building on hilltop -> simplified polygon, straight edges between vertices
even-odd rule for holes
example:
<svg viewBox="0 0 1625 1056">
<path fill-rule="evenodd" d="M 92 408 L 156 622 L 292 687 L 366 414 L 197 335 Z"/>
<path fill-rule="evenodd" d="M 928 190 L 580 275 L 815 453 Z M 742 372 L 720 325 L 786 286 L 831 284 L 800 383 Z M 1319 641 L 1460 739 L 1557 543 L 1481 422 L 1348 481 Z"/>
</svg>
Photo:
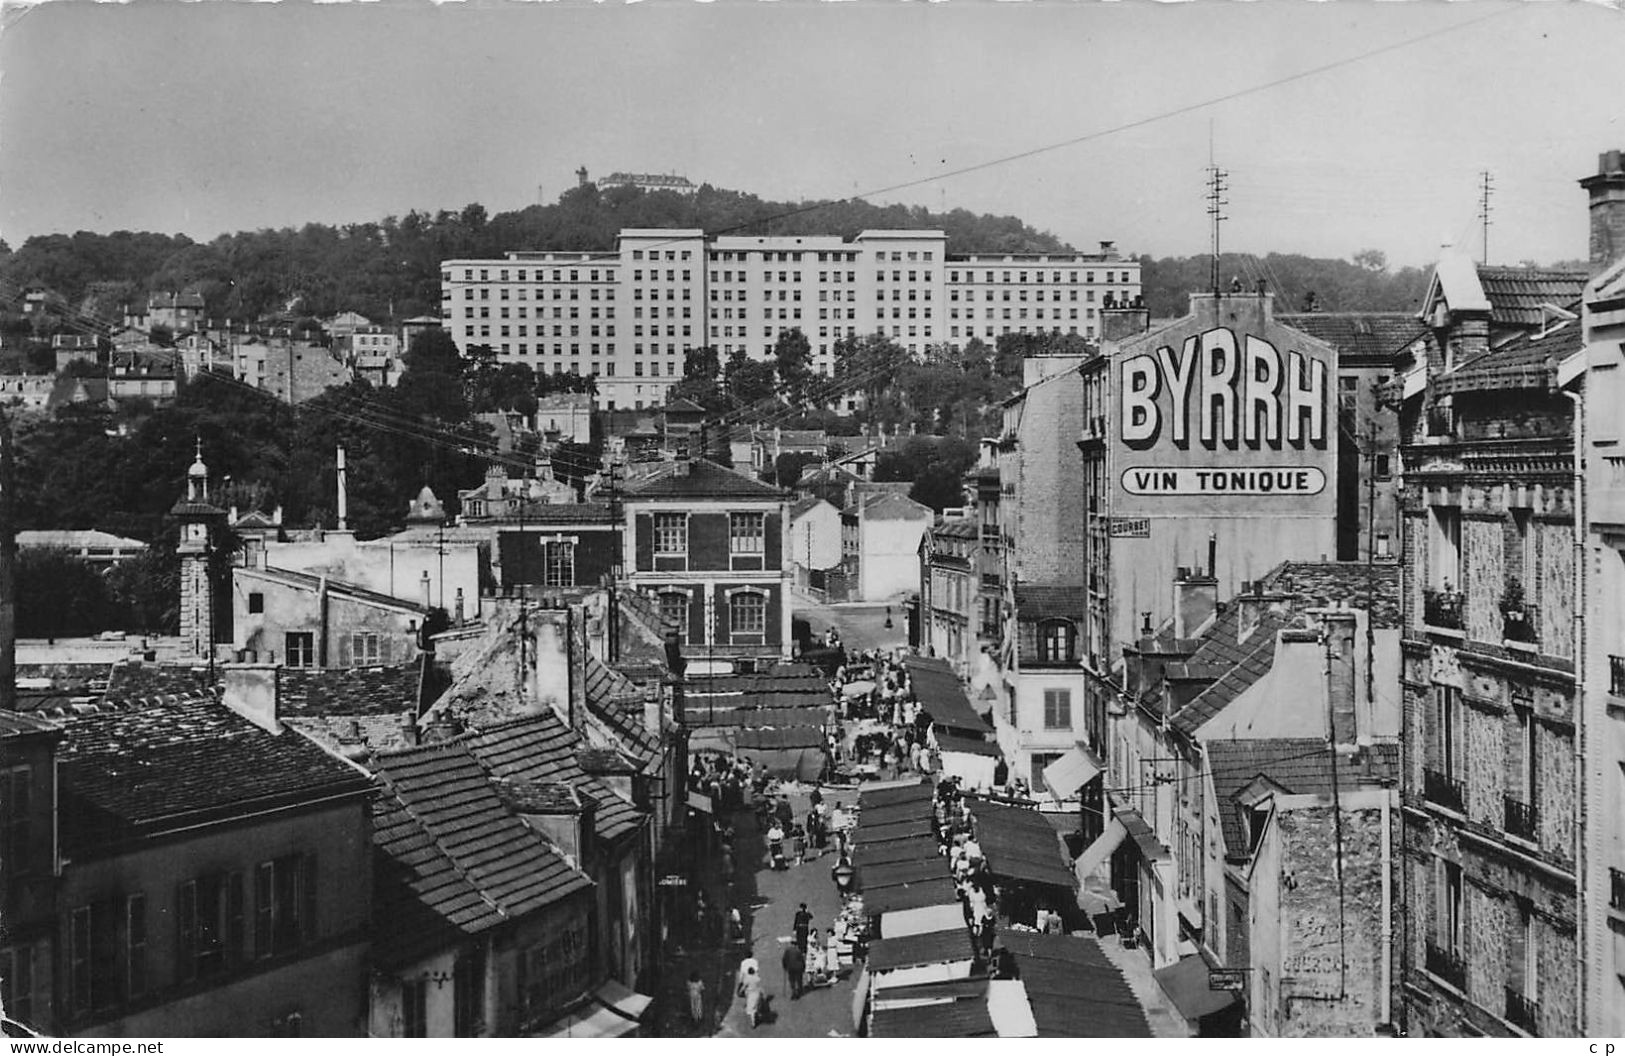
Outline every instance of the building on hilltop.
<svg viewBox="0 0 1625 1056">
<path fill-rule="evenodd" d="M 655 174 L 620 172 L 615 172 L 608 176 L 599 178 L 596 183 L 599 190 L 604 191 L 624 187 L 631 187 L 648 192 L 667 191 L 690 197 L 698 192 L 699 187 L 685 176 L 674 174 Z"/>
<path fill-rule="evenodd" d="M 606 408 L 640 408 L 658 405 L 681 376 L 684 351 L 712 345 L 724 359 L 737 352 L 765 361 L 781 333 L 798 328 L 810 342 L 814 372 L 833 376 L 835 342 L 879 332 L 917 356 L 929 345 L 992 341 L 1005 334 L 1071 334 L 1093 338 L 1100 333 L 1100 311 L 1108 304 L 1133 303 L 1141 293 L 1139 263 L 1105 241 L 1098 253 L 974 254 L 949 256 L 944 231 L 866 230 L 848 242 L 837 236 L 711 236 L 698 229 L 622 229 L 614 249 L 600 252 L 514 251 L 499 259 L 454 259 L 441 262 L 443 324 L 463 352 L 476 343 L 493 347 L 500 361 L 525 362 L 540 372 L 593 375 Z"/>
</svg>

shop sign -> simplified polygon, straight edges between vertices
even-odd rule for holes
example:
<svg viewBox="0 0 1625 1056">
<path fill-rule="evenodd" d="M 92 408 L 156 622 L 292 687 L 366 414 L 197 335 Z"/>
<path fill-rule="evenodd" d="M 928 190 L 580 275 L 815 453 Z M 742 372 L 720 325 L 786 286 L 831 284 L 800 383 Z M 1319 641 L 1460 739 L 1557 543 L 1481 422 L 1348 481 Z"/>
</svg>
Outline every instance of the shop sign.
<svg viewBox="0 0 1625 1056">
<path fill-rule="evenodd" d="M 702 793 L 690 791 L 687 795 L 687 804 L 691 809 L 708 814 L 713 813 L 713 805 L 711 797 Z"/>
<path fill-rule="evenodd" d="M 1179 467 L 1136 467 L 1126 468 L 1122 475 L 1123 489 L 1130 494 L 1141 496 L 1312 496 L 1322 492 L 1326 485 L 1325 473 L 1316 466 L 1278 466 L 1240 469 Z"/>
<path fill-rule="evenodd" d="M 1245 991 L 1249 969 L 1209 969 L 1209 990 L 1216 991 L 1240 993 Z"/>
<path fill-rule="evenodd" d="M 688 879 L 681 875 L 672 874 L 660 877 L 657 881 L 657 886 L 662 887 L 684 887 L 688 885 Z"/>
<path fill-rule="evenodd" d="M 1108 534 L 1110 538 L 1150 538 L 1150 518 L 1140 518 L 1112 517 L 1109 523 Z"/>
</svg>

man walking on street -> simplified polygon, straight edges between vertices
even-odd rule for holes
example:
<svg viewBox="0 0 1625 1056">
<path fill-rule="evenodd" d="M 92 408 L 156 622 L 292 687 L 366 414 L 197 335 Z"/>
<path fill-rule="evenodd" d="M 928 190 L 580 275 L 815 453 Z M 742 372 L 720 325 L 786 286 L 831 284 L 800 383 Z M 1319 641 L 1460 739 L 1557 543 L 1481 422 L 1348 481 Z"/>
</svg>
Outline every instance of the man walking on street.
<svg viewBox="0 0 1625 1056">
<path fill-rule="evenodd" d="M 704 995 L 705 987 L 700 975 L 697 971 L 691 973 L 686 987 L 691 1019 L 696 1026 L 700 1026 L 704 1020 Z"/>
<path fill-rule="evenodd" d="M 806 966 L 804 953 L 798 945 L 792 944 L 786 947 L 782 956 L 782 963 L 792 1000 L 798 1000 L 802 993 Z"/>
<path fill-rule="evenodd" d="M 808 911 L 806 903 L 802 902 L 794 918 L 794 933 L 795 945 L 804 955 L 807 948 L 813 915 Z"/>
</svg>

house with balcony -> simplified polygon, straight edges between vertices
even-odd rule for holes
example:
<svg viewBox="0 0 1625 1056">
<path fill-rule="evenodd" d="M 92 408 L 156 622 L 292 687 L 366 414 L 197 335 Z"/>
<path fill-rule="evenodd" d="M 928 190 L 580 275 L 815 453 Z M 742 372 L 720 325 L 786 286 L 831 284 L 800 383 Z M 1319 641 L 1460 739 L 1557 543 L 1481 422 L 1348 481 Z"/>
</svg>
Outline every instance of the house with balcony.
<svg viewBox="0 0 1625 1056">
<path fill-rule="evenodd" d="M 790 656 L 792 566 L 787 529 L 792 494 L 710 461 L 691 459 L 635 464 L 621 500 L 624 581 L 633 589 L 656 599 L 662 618 L 677 630 L 688 674 L 745 672 Z"/>
<path fill-rule="evenodd" d="M 1577 804 L 1582 820 L 1585 900 L 1580 930 L 1583 1016 L 1580 1033 L 1625 1034 L 1625 830 L 1618 822 L 1625 808 L 1625 648 L 1625 453 L 1624 382 L 1625 342 L 1625 151 L 1602 152 L 1596 172 L 1579 181 L 1587 193 L 1591 226 L 1589 273 L 1581 312 L 1582 348 L 1558 364 L 1558 383 L 1579 402 L 1583 416 L 1576 434 L 1578 467 L 1584 487 L 1578 543 L 1582 550 L 1580 589 L 1583 634 L 1578 665 L 1580 742 L 1584 747 L 1583 804 Z"/>
<path fill-rule="evenodd" d="M 1432 333 L 1418 362 L 1401 365 L 1403 573 L 1404 829 L 1404 895 L 1411 912 L 1402 953 L 1404 1018 L 1413 1036 L 1568 1036 L 1584 1030 L 1578 1017 L 1580 896 L 1577 749 L 1576 622 L 1578 599 L 1573 403 L 1560 391 L 1556 365 L 1581 350 L 1581 328 L 1572 316 L 1577 285 L 1568 274 L 1476 267 L 1460 255 L 1447 255 L 1435 269 L 1424 318 Z"/>
</svg>

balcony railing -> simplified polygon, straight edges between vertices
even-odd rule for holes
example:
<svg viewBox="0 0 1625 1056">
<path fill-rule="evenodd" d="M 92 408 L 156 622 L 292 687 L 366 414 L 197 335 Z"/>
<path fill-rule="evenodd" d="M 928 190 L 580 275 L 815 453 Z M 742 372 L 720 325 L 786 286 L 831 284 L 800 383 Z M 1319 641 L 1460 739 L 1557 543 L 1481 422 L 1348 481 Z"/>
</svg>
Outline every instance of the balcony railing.
<svg viewBox="0 0 1625 1056">
<path fill-rule="evenodd" d="M 1459 591 L 1437 590 L 1424 590 L 1424 619 L 1427 625 L 1435 627 L 1460 630 L 1463 626 L 1462 618 L 1464 603 L 1464 594 Z"/>
<path fill-rule="evenodd" d="M 1503 609 L 1503 637 L 1506 641 L 1533 644 L 1538 643 L 1537 624 L 1537 611 L 1533 605 L 1523 605 L 1516 608 Z"/>
<path fill-rule="evenodd" d="M 1507 834 L 1533 842 L 1536 838 L 1536 830 L 1537 816 L 1535 807 L 1510 796 L 1504 796 L 1504 830 Z"/>
<path fill-rule="evenodd" d="M 1609 692 L 1616 696 L 1625 697 L 1625 656 L 1609 655 Z"/>
<path fill-rule="evenodd" d="M 1539 1001 L 1529 997 L 1511 987 L 1507 987 L 1505 1009 L 1507 1020 L 1527 1033 L 1534 1034 L 1538 1032 Z"/>
<path fill-rule="evenodd" d="M 1618 869 L 1610 868 L 1610 907 L 1616 910 L 1625 911 L 1625 873 Z"/>
<path fill-rule="evenodd" d="M 1464 813 L 1464 783 L 1447 775 L 1431 769 L 1424 769 L 1424 795 L 1427 800 L 1438 805 L 1460 813 Z"/>
<path fill-rule="evenodd" d="M 1458 990 L 1466 992 L 1466 965 L 1459 953 L 1447 950 L 1428 942 L 1426 946 L 1426 968 L 1428 972 L 1445 981 Z"/>
</svg>

